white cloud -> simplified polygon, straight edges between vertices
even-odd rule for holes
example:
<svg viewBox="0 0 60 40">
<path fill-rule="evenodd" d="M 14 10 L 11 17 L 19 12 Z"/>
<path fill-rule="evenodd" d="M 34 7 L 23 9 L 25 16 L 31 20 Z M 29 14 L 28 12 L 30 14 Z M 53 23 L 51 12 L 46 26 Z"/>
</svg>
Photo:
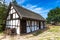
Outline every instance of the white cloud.
<svg viewBox="0 0 60 40">
<path fill-rule="evenodd" d="M 27 1 L 25 0 L 19 0 L 18 3 L 18 4 L 22 4 Z"/>
<path fill-rule="evenodd" d="M 50 9 L 46 9 L 40 8 L 35 8 L 33 11 L 41 15 L 45 18 L 46 18 L 48 13 Z"/>
<path fill-rule="evenodd" d="M 39 7 L 36 5 L 27 4 L 26 6 L 22 6 L 28 9 L 37 13 L 40 14 L 45 18 L 47 17 L 47 13 L 48 13 L 50 9 L 46 9 Z"/>
<path fill-rule="evenodd" d="M 41 8 L 36 8 L 33 10 L 38 11 L 39 10 L 40 11 L 43 9 Z"/>
<path fill-rule="evenodd" d="M 38 6 L 35 5 L 27 4 L 26 6 L 22 6 L 28 9 L 33 9 Z"/>
</svg>

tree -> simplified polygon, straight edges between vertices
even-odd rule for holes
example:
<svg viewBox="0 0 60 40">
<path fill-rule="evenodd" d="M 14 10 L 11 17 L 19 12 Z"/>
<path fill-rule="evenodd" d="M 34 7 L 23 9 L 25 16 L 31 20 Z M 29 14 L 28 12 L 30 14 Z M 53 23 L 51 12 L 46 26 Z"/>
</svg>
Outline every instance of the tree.
<svg viewBox="0 0 60 40">
<path fill-rule="evenodd" d="M 6 15 L 7 7 L 5 3 L 5 0 L 0 0 L 0 31 L 3 31 L 4 28 L 3 24 L 5 23 L 5 19 Z"/>
<path fill-rule="evenodd" d="M 16 0 L 13 0 L 11 1 L 15 4 L 17 4 Z"/>
<path fill-rule="evenodd" d="M 8 8 L 6 4 L 4 3 L 6 3 L 5 0 L 0 0 L 0 31 L 3 31 L 5 27 L 4 28 L 5 20 L 7 14 L 6 11 L 7 13 L 7 8 Z M 17 4 L 16 0 L 12 0 L 13 3 L 16 4 Z"/>
<path fill-rule="evenodd" d="M 55 7 L 57 8 L 51 10 L 48 12 L 47 23 L 51 23 L 58 24 L 56 23 L 60 22 L 60 8 L 59 7 Z"/>
<path fill-rule="evenodd" d="M 3 31 L 5 27 L 4 28 L 5 20 L 7 14 L 6 11 L 7 13 L 7 8 L 8 8 L 6 4 L 4 3 L 6 3 L 5 0 L 0 0 L 0 31 Z M 16 4 L 17 4 L 16 0 L 12 0 L 13 3 Z"/>
</svg>

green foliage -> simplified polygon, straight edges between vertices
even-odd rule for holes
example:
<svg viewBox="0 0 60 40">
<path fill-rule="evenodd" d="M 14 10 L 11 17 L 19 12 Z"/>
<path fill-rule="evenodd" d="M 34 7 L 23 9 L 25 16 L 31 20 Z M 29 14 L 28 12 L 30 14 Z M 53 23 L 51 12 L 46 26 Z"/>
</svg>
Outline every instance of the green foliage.
<svg viewBox="0 0 60 40">
<path fill-rule="evenodd" d="M 6 14 L 7 10 L 7 5 L 4 3 L 6 3 L 5 0 L 0 0 L 0 31 L 3 31 L 5 27 L 4 26 L 7 13 Z M 12 0 L 13 3 L 16 4 L 17 4 L 16 0 Z M 2 2 L 3 2 L 3 3 L 2 4 Z M 1 24 L 2 24 L 2 25 L 1 26 Z"/>
<path fill-rule="evenodd" d="M 16 0 L 13 0 L 11 1 L 15 4 L 17 4 Z"/>
<path fill-rule="evenodd" d="M 6 28 L 3 26 L 4 23 L 5 25 L 5 21 L 6 15 L 7 7 L 4 3 L 0 3 L 0 32 L 4 30 L 2 29 Z M 4 2 L 3 0 L 2 2 Z M 0 1 L 1 1 L 2 0 L 0 0 Z M 2 25 L 1 25 L 1 24 L 2 24 Z"/>
<path fill-rule="evenodd" d="M 58 7 L 56 7 L 56 8 L 49 11 L 47 19 L 47 23 L 51 23 L 51 22 L 55 23 L 60 22 L 60 8 Z"/>
</svg>

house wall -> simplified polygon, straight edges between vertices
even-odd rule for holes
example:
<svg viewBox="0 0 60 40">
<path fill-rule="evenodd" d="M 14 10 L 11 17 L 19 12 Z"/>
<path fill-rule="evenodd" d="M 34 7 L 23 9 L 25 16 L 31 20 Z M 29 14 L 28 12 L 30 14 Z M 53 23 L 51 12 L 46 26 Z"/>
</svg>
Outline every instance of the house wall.
<svg viewBox="0 0 60 40">
<path fill-rule="evenodd" d="M 6 24 L 6 28 L 11 28 L 9 29 L 15 28 L 16 29 L 16 33 L 19 34 L 20 34 L 20 21 L 19 17 L 17 13 L 13 7 L 12 5 L 11 7 L 7 17 Z"/>
<path fill-rule="evenodd" d="M 28 20 L 24 18 L 25 19 L 21 19 L 20 22 L 20 32 L 21 34 L 25 33 L 29 33 L 37 30 L 45 28 L 44 27 L 44 22 L 42 21 L 38 21 L 32 20 Z"/>
<path fill-rule="evenodd" d="M 12 28 L 10 29 L 15 28 L 16 30 L 17 35 L 18 34 L 22 33 L 20 34 L 24 33 L 28 33 L 41 29 L 45 28 L 44 27 L 43 21 L 30 20 L 24 19 L 19 19 L 19 16 L 13 7 L 12 5 L 8 14 L 6 22 L 6 27 L 8 28 Z"/>
<path fill-rule="evenodd" d="M 32 32 L 40 29 L 39 22 L 40 21 L 33 21 L 27 20 L 26 23 L 26 33 Z"/>
<path fill-rule="evenodd" d="M 26 33 L 29 33 L 40 29 L 44 29 L 45 27 L 45 22 L 44 21 L 40 21 L 30 20 L 26 20 Z"/>
</svg>

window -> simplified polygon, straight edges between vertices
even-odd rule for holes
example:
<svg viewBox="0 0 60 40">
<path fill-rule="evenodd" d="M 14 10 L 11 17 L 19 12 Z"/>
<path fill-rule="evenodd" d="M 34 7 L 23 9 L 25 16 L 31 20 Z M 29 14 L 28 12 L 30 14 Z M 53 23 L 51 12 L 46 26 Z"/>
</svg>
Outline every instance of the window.
<svg viewBox="0 0 60 40">
<path fill-rule="evenodd" d="M 35 27 L 34 29 L 35 25 L 34 27 L 34 21 L 32 21 L 32 31 L 34 31 Z"/>
<path fill-rule="evenodd" d="M 30 26 L 30 21 L 27 21 L 27 26 Z"/>
<path fill-rule="evenodd" d="M 32 26 L 34 26 L 34 21 L 32 21 Z"/>
<path fill-rule="evenodd" d="M 30 25 L 30 21 L 28 21 L 26 22 L 27 26 L 26 24 L 27 28 L 26 26 L 27 32 L 27 33 L 31 32 Z"/>
<path fill-rule="evenodd" d="M 39 22 L 37 20 L 37 31 L 39 28 Z"/>
<path fill-rule="evenodd" d="M 41 29 L 43 29 L 43 23 L 41 21 Z"/>
<path fill-rule="evenodd" d="M 37 30 L 37 22 L 35 20 L 35 30 Z"/>
<path fill-rule="evenodd" d="M 39 27 L 39 22 L 37 22 L 37 27 Z"/>
</svg>

